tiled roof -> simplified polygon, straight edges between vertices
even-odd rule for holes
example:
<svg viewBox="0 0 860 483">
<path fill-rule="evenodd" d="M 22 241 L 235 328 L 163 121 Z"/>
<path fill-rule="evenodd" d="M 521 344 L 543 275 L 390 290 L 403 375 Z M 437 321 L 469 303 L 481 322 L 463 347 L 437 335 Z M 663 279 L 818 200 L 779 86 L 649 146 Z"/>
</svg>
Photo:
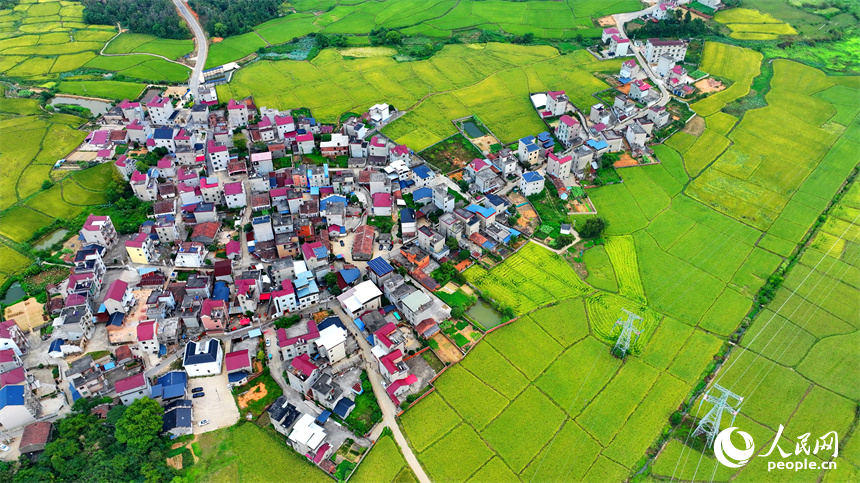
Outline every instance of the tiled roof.
<svg viewBox="0 0 860 483">
<path fill-rule="evenodd" d="M 115 389 L 118 394 L 136 389 L 141 388 L 146 386 L 146 381 L 145 376 L 143 372 L 119 380 L 115 382 Z"/>
<path fill-rule="evenodd" d="M 137 333 L 138 341 L 146 341 L 153 340 L 155 335 L 156 325 L 156 321 L 147 321 L 140 323 L 137 327 Z"/>
<path fill-rule="evenodd" d="M 115 279 L 111 284 L 108 290 L 104 300 L 106 301 L 108 300 L 121 301 L 128 287 L 128 283 L 119 279 Z"/>
<path fill-rule="evenodd" d="M 291 362 L 292 367 L 294 367 L 306 376 L 311 376 L 314 371 L 318 369 L 318 366 L 313 363 L 310 359 L 309 355 L 305 353 L 293 359 Z"/>
<path fill-rule="evenodd" d="M 251 360 L 249 351 L 246 349 L 244 350 L 231 352 L 225 355 L 225 366 L 227 371 L 233 371 L 247 368 L 251 369 Z"/>
</svg>

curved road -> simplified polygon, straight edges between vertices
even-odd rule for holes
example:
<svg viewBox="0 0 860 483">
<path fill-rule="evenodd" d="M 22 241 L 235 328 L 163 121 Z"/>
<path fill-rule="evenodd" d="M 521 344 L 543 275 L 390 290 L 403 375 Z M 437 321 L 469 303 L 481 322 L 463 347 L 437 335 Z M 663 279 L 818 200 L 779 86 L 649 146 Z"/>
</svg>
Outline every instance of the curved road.
<svg viewBox="0 0 860 483">
<path fill-rule="evenodd" d="M 336 304 L 333 308 L 336 314 L 358 342 L 362 356 L 366 364 L 366 372 L 371 383 L 376 397 L 383 414 L 383 421 L 377 425 L 371 435 L 372 440 L 378 439 L 383 428 L 387 427 L 391 429 L 395 440 L 400 447 L 405 459 L 420 483 L 432 483 L 417 459 L 397 423 L 396 416 L 399 410 L 389 397 L 382 383 L 382 377 L 376 369 L 376 365 L 372 361 L 376 360 L 371 352 L 371 348 L 369 343 L 354 324 L 353 320 Z"/>
<path fill-rule="evenodd" d="M 172 0 L 187 24 L 194 34 L 197 47 L 197 55 L 194 68 L 189 81 L 189 89 L 196 100 L 199 96 L 199 86 L 208 53 L 208 44 L 203 30 L 196 17 L 192 14 L 185 1 L 181 0 Z"/>
</svg>

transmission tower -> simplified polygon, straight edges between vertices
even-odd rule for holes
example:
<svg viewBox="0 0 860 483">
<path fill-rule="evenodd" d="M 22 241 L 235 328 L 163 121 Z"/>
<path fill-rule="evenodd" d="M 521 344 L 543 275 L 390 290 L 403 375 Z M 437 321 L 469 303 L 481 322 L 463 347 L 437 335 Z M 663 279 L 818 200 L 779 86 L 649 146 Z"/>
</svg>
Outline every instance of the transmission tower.
<svg viewBox="0 0 860 483">
<path fill-rule="evenodd" d="M 701 434 L 707 434 L 707 440 L 706 447 L 712 447 L 714 439 L 720 430 L 721 420 L 723 413 L 728 411 L 732 416 L 732 424 L 739 411 L 729 403 L 729 399 L 734 399 L 739 405 L 744 398 L 715 383 L 714 385 L 703 397 L 700 403 L 700 407 L 705 402 L 713 403 L 713 406 L 703 419 L 699 421 L 698 425 L 692 435 L 694 438 Z M 719 396 L 713 395 L 714 392 L 720 392 Z"/>
<path fill-rule="evenodd" d="M 613 332 L 616 327 L 622 326 L 622 329 L 617 341 L 613 349 L 613 353 L 618 354 L 623 359 L 628 351 L 633 340 L 632 341 L 634 333 L 637 340 L 641 333 L 641 329 L 637 328 L 635 323 L 643 318 L 625 309 L 621 309 L 627 314 L 626 320 L 618 319 L 613 326 Z"/>
</svg>

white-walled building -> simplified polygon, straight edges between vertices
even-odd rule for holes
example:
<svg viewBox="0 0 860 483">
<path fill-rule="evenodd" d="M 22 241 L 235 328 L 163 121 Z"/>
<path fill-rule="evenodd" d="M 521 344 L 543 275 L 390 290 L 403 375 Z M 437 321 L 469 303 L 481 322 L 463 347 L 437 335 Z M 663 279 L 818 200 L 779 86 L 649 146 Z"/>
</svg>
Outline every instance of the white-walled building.
<svg viewBox="0 0 860 483">
<path fill-rule="evenodd" d="M 531 196 L 542 192 L 544 188 L 544 177 L 535 171 L 523 173 L 520 179 L 520 190 L 524 196 Z"/>
<path fill-rule="evenodd" d="M 186 346 L 183 361 L 183 366 L 190 377 L 220 374 L 222 369 L 223 353 L 220 343 L 217 339 L 208 339 L 197 342 L 189 342 Z"/>
</svg>

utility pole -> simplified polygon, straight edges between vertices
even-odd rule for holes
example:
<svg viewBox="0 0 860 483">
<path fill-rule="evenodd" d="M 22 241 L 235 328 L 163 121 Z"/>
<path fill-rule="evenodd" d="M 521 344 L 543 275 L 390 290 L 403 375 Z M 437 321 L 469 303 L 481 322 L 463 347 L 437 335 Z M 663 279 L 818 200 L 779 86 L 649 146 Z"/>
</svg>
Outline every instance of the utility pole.
<svg viewBox="0 0 860 483">
<path fill-rule="evenodd" d="M 622 330 L 612 351 L 612 353 L 624 359 L 630 348 L 634 333 L 637 341 L 641 333 L 641 329 L 636 327 L 635 323 L 643 318 L 625 309 L 621 309 L 627 314 L 626 320 L 618 319 L 613 326 L 613 333 L 615 328 L 621 326 Z"/>
<path fill-rule="evenodd" d="M 715 437 L 720 432 L 721 418 L 724 412 L 729 412 L 732 416 L 732 425 L 739 411 L 729 403 L 729 399 L 734 399 L 739 405 L 744 399 L 744 398 L 715 383 L 714 385 L 703 397 L 700 403 L 700 409 L 703 402 L 708 402 L 714 405 L 699 423 L 692 435 L 694 438 L 699 435 L 706 434 L 707 438 L 706 447 L 712 447 Z M 720 392 L 719 396 L 712 394 L 714 392 Z"/>
</svg>

